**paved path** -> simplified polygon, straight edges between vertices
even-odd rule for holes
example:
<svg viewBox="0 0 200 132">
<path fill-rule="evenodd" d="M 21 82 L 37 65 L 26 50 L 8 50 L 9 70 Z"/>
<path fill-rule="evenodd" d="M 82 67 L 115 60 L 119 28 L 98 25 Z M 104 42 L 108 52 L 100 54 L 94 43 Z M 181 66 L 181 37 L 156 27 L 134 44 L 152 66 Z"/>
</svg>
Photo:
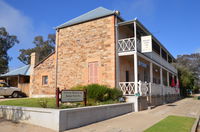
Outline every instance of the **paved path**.
<svg viewBox="0 0 200 132">
<path fill-rule="evenodd" d="M 196 117 L 200 115 L 200 102 L 199 100 L 195 100 L 192 98 L 187 98 L 176 102 L 172 104 L 168 104 L 157 107 L 155 109 L 143 111 L 141 112 L 135 112 L 131 113 L 121 116 L 93 124 L 79 128 L 66 131 L 64 132 L 141 132 L 154 124 L 158 122 L 169 115 L 178 115 L 183 116 Z M 8 121 L 0 120 L 0 131 L 5 132 L 35 132 L 53 132 L 52 130 L 28 124 L 20 123 L 18 124 L 12 123 Z"/>
<path fill-rule="evenodd" d="M 158 122 L 169 115 L 178 115 L 183 116 L 196 117 L 200 115 L 200 102 L 199 100 L 195 100 L 192 98 L 188 98 L 176 102 L 172 104 L 168 104 L 160 106 L 154 109 L 140 112 L 127 114 L 122 116 L 111 119 L 93 124 L 83 127 L 80 128 L 67 131 L 65 132 L 141 132 Z"/>
</svg>

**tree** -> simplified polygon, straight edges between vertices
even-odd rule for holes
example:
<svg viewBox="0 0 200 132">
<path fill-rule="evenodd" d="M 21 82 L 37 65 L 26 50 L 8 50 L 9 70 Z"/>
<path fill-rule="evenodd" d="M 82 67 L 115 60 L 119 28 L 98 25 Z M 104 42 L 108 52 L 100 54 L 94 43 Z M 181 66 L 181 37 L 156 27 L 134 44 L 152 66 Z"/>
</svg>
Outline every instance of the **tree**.
<svg viewBox="0 0 200 132">
<path fill-rule="evenodd" d="M 195 79 L 196 79 L 194 74 L 186 67 L 185 66 L 177 65 L 176 67 L 178 70 L 178 74 L 180 82 L 180 88 L 182 96 L 186 96 L 187 95 L 187 91 L 189 90 L 193 90 L 195 87 Z"/>
<path fill-rule="evenodd" d="M 20 49 L 20 53 L 21 52 L 18 58 L 19 60 L 25 64 L 30 64 L 30 57 L 31 53 L 36 52 L 38 55 L 39 53 L 39 61 L 43 60 L 46 57 L 51 53 L 54 51 L 55 47 L 55 34 L 49 34 L 47 39 L 45 42 L 42 36 L 37 36 L 35 37 L 33 42 L 35 45 L 35 47 L 34 48 L 24 49 Z"/>
<path fill-rule="evenodd" d="M 186 55 L 180 55 L 177 57 L 177 61 L 176 66 L 177 64 L 180 70 L 180 66 L 182 70 L 180 72 L 184 73 L 185 74 L 187 73 L 186 77 L 187 76 L 191 75 L 190 81 L 193 80 L 193 88 L 192 86 L 193 91 L 200 91 L 197 89 L 200 89 L 200 53 L 192 53 L 194 54 Z M 182 82 L 188 85 L 189 88 L 189 84 L 187 83 L 185 83 L 189 80 L 185 79 L 187 80 L 183 80 L 184 82 Z M 186 70 L 183 70 L 184 69 Z M 184 71 L 186 72 L 183 72 Z"/>
<path fill-rule="evenodd" d="M 6 30 L 6 28 L 2 27 L 0 29 L 0 74 L 4 73 L 8 71 L 8 63 L 11 59 L 8 54 L 7 51 L 11 48 L 17 43 L 19 43 L 19 42 L 16 36 L 14 35 L 9 35 L 9 34 Z"/>
<path fill-rule="evenodd" d="M 200 80 L 200 54 L 198 53 L 194 53 L 196 54 L 186 55 L 180 55 L 178 56 L 175 64 L 174 64 L 175 66 L 178 70 L 178 76 L 179 76 L 181 92 L 182 96 L 186 96 L 188 92 L 187 91 L 191 90 L 195 92 L 198 92 L 200 87 L 199 88 Z"/>
</svg>

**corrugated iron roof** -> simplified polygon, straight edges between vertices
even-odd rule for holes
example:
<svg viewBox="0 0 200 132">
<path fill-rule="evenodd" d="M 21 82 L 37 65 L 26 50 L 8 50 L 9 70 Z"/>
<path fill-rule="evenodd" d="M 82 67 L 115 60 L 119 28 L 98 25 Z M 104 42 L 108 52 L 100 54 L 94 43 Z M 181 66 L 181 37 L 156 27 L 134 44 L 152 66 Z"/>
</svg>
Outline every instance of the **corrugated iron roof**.
<svg viewBox="0 0 200 132">
<path fill-rule="evenodd" d="M 22 75 L 29 76 L 30 74 L 30 65 L 25 65 L 25 66 L 18 68 L 14 70 L 10 71 L 7 73 L 0 75 L 0 77 L 11 76 Z"/>
<path fill-rule="evenodd" d="M 56 29 L 65 27 L 80 23 L 95 19 L 100 18 L 106 16 L 108 16 L 116 13 L 114 12 L 116 11 L 112 11 L 108 9 L 101 7 L 99 7 L 82 15 L 68 21 L 67 22 L 56 27 Z"/>
</svg>

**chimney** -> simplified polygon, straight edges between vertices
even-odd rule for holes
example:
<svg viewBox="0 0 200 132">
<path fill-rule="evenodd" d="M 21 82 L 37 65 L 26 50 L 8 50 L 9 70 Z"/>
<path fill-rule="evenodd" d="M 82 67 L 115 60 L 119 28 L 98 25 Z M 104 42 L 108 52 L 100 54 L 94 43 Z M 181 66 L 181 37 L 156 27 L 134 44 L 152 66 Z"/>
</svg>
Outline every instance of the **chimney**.
<svg viewBox="0 0 200 132">
<path fill-rule="evenodd" d="M 37 53 L 33 52 L 31 55 L 30 66 L 30 82 L 29 93 L 29 97 L 32 97 L 33 91 L 33 84 L 35 76 L 34 75 L 34 67 L 37 63 L 38 65 L 39 59 L 39 57 Z"/>
<path fill-rule="evenodd" d="M 31 60 L 30 64 L 33 68 L 39 61 L 39 57 L 37 53 L 35 52 L 34 51 L 31 55 Z"/>
</svg>

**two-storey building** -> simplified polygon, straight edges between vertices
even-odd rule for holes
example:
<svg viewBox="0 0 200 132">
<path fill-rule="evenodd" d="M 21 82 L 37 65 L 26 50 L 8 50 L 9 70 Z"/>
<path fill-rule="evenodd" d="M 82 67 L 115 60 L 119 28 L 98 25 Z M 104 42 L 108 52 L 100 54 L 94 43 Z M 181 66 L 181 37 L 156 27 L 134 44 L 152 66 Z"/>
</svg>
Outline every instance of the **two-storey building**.
<svg viewBox="0 0 200 132">
<path fill-rule="evenodd" d="M 178 83 L 177 70 L 172 64 L 175 60 L 175 59 L 165 47 L 136 19 L 129 21 L 125 21 L 120 15 L 119 11 L 113 11 L 100 7 L 73 19 L 57 27 L 56 28 L 56 51 L 50 55 L 45 59 L 36 65 L 37 55 L 33 54 L 32 56 L 31 65 L 32 69 L 30 79 L 31 84 L 30 87 L 31 96 L 37 96 L 55 95 L 55 88 L 58 87 L 62 89 L 66 88 L 67 89 L 77 85 L 85 85 L 95 83 L 106 85 L 121 89 L 124 95 L 130 100 L 134 101 L 136 105 L 135 110 L 147 108 L 148 105 L 156 105 L 161 104 L 164 102 L 176 100 L 179 95 L 179 88 L 177 88 Z M 143 53 L 141 45 L 141 36 L 151 36 L 152 46 L 152 52 Z"/>
</svg>

